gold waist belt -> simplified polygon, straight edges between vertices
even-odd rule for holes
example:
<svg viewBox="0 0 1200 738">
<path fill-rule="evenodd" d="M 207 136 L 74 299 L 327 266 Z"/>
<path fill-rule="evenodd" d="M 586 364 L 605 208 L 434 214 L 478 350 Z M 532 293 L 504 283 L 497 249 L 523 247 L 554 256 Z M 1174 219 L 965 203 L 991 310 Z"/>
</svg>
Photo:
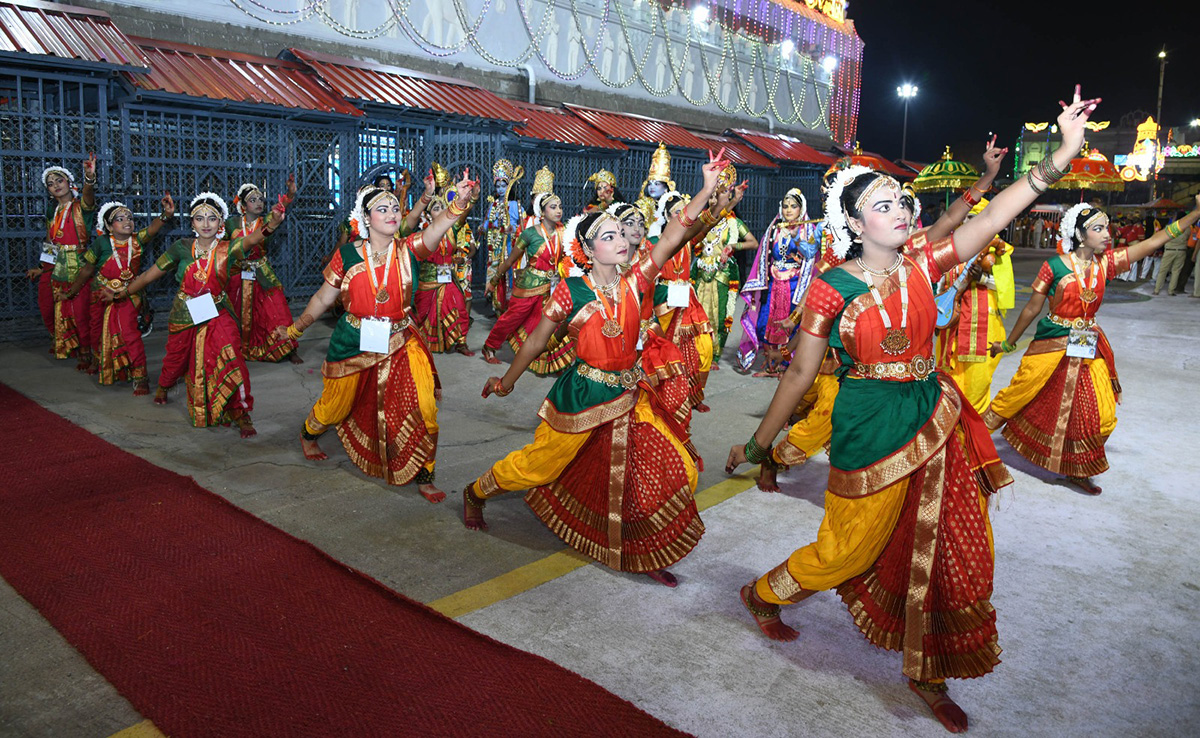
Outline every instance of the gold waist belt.
<svg viewBox="0 0 1200 738">
<path fill-rule="evenodd" d="M 1067 328 L 1080 330 L 1093 328 L 1096 321 L 1092 318 L 1072 318 L 1062 317 L 1051 313 L 1048 317 L 1050 321 L 1056 325 Z"/>
<path fill-rule="evenodd" d="M 639 363 L 630 369 L 619 371 L 605 371 L 579 361 L 577 365 L 577 373 L 586 379 L 615 388 L 619 387 L 629 390 L 634 388 L 645 375 Z"/>
<path fill-rule="evenodd" d="M 524 271 L 529 274 L 535 276 L 549 280 L 555 275 L 554 271 L 537 269 L 531 266 L 527 266 Z"/>
<path fill-rule="evenodd" d="M 855 376 L 876 379 L 903 380 L 922 380 L 931 375 L 936 369 L 936 364 L 933 357 L 917 356 L 909 361 L 883 362 L 867 364 L 863 363 L 855 363 L 853 371 Z"/>
<path fill-rule="evenodd" d="M 412 325 L 411 318 L 407 317 L 397 321 L 393 319 L 391 323 L 390 332 L 394 334 L 404 330 Z M 357 329 L 361 329 L 363 319 L 350 313 L 346 313 L 347 323 Z"/>
</svg>

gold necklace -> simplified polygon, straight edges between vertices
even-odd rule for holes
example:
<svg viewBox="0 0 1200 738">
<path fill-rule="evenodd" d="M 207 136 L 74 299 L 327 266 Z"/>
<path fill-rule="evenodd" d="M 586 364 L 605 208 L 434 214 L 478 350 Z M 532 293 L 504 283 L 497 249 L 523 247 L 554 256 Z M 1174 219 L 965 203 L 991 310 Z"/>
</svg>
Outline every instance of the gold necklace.
<svg viewBox="0 0 1200 738">
<path fill-rule="evenodd" d="M 910 347 L 911 341 L 906 332 L 909 300 L 908 298 L 907 273 L 903 266 L 903 258 L 898 255 L 897 263 L 886 272 L 889 274 L 899 270 L 899 278 L 902 308 L 901 324 L 899 328 L 892 327 L 891 319 L 885 308 L 883 299 L 871 276 L 866 280 L 881 317 L 886 333 L 884 339 L 880 342 L 880 346 L 885 353 L 895 356 L 902 354 Z M 862 263 L 860 258 L 857 262 L 867 275 L 879 276 L 886 276 L 869 269 Z"/>
</svg>

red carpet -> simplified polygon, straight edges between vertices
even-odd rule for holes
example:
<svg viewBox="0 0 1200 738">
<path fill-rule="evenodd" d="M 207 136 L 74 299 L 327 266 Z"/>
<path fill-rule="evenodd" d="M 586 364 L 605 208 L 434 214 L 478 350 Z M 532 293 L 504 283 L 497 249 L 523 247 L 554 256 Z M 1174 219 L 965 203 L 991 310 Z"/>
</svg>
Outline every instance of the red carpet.
<svg viewBox="0 0 1200 738">
<path fill-rule="evenodd" d="M 0 574 L 142 713 L 169 736 L 442 736 L 683 735 L 597 685 L 542 658 L 496 642 L 394 592 L 197 486 L 193 481 L 126 453 L 0 384 L 0 427 L 5 428 L 5 450 L 0 466 Z"/>
</svg>

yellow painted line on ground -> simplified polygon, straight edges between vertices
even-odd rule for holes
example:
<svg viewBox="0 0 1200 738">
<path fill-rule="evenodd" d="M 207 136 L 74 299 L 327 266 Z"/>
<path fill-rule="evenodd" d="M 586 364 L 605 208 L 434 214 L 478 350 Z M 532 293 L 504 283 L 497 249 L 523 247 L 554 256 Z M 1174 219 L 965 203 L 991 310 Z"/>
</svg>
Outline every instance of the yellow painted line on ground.
<svg viewBox="0 0 1200 738">
<path fill-rule="evenodd" d="M 565 575 L 591 563 L 591 559 L 569 548 L 523 566 L 489 580 L 428 603 L 429 607 L 451 618 L 456 618 L 505 600 Z M 702 511 L 712 507 L 748 489 L 753 483 L 753 473 L 745 472 L 707 488 L 696 495 L 697 508 Z"/>
<path fill-rule="evenodd" d="M 108 738 L 167 738 L 163 733 L 156 728 L 151 721 L 145 720 L 114 734 Z"/>
</svg>

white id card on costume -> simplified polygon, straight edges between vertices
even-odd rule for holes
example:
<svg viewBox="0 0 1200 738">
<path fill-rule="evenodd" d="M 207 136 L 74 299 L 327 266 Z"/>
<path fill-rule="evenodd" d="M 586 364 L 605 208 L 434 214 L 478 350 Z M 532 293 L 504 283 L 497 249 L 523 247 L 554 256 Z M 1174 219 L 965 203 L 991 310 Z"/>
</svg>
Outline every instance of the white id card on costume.
<svg viewBox="0 0 1200 738">
<path fill-rule="evenodd" d="M 453 279 L 452 268 L 450 265 L 438 265 L 436 268 L 437 282 L 440 284 L 451 283 Z"/>
<path fill-rule="evenodd" d="M 252 269 L 250 270 L 242 270 L 241 275 L 241 279 L 245 281 L 255 281 L 256 277 L 256 271 Z"/>
<path fill-rule="evenodd" d="M 363 318 L 361 322 L 360 337 L 360 351 L 388 354 L 391 330 L 391 320 L 387 318 Z"/>
<path fill-rule="evenodd" d="M 1071 329 L 1068 338 L 1066 356 L 1087 359 L 1094 359 L 1097 353 L 1098 337 L 1097 331 L 1086 329 Z"/>
<path fill-rule="evenodd" d="M 193 325 L 199 325 L 218 316 L 217 309 L 211 293 L 204 293 L 186 300 L 186 305 L 190 315 Z"/>
<path fill-rule="evenodd" d="M 688 307 L 690 300 L 690 283 L 668 283 L 667 306 L 671 308 L 679 308 Z"/>
<path fill-rule="evenodd" d="M 45 251 L 41 251 L 39 258 L 40 262 L 47 263 L 52 265 L 56 263 L 56 255 Z"/>
</svg>

